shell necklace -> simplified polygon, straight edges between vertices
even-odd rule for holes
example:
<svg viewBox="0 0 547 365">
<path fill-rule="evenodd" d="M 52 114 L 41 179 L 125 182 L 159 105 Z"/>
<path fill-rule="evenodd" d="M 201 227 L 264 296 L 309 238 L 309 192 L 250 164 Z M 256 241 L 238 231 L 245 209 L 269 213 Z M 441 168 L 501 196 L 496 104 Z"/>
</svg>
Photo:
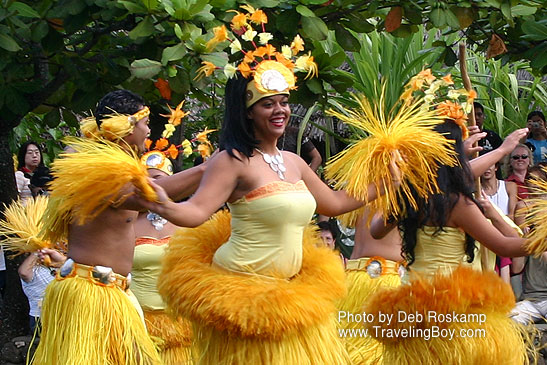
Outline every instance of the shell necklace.
<svg viewBox="0 0 547 365">
<path fill-rule="evenodd" d="M 286 169 L 282 155 L 280 151 L 276 147 L 277 155 L 272 155 L 262 152 L 260 149 L 256 148 L 254 149 L 261 154 L 264 160 L 274 172 L 276 172 L 278 176 L 281 180 L 285 180 L 285 175 Z"/>
</svg>

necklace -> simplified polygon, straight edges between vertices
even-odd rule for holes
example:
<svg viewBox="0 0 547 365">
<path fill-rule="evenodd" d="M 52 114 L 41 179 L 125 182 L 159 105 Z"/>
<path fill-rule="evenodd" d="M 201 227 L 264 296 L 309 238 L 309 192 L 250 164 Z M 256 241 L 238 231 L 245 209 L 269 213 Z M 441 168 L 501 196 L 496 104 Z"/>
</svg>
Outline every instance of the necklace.
<svg viewBox="0 0 547 365">
<path fill-rule="evenodd" d="M 256 148 L 254 149 L 262 155 L 263 159 L 269 166 L 273 171 L 277 173 L 278 177 L 282 180 L 285 180 L 285 175 L 286 169 L 282 155 L 280 151 L 276 147 L 277 155 L 271 155 L 267 153 L 262 152 L 260 149 Z"/>
<path fill-rule="evenodd" d="M 161 231 L 166 223 L 168 222 L 167 220 L 156 213 L 152 212 L 149 211 L 146 217 L 154 227 L 156 230 Z"/>
</svg>

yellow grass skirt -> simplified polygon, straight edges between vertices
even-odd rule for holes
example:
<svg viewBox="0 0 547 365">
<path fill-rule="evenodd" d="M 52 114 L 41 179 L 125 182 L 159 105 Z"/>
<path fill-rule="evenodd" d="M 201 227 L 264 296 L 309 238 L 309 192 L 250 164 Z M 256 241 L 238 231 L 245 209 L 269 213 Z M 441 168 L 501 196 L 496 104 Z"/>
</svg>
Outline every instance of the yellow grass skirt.
<svg viewBox="0 0 547 365">
<path fill-rule="evenodd" d="M 148 311 L 144 310 L 144 316 L 146 325 L 148 332 L 159 348 L 159 353 L 164 365 L 180 365 L 191 364 L 191 348 L 192 338 L 191 325 L 189 321 L 182 319 L 176 321 L 169 316 L 163 311 Z"/>
<path fill-rule="evenodd" d="M 33 364 L 40 365 L 65 364 L 78 365 L 142 365 L 161 364 L 157 351 L 145 328 L 143 321 L 127 293 L 114 286 L 101 286 L 81 277 L 58 278 L 50 283 L 46 290 L 41 317 L 43 328 Z"/>
<path fill-rule="evenodd" d="M 230 231 L 230 215 L 226 212 L 221 212 L 196 229 L 179 229 L 172 238 L 164 258 L 162 273 L 158 281 L 159 291 L 169 307 L 175 314 L 192 320 L 196 364 L 315 364 L 347 364 L 349 360 L 337 333 L 335 314 L 335 302 L 345 294 L 344 273 L 339 257 L 332 251 L 326 248 L 317 248 L 314 243 L 319 239 L 314 230 L 308 227 L 304 234 L 302 267 L 300 273 L 290 280 L 283 280 L 254 275 L 239 274 L 217 269 L 211 266 L 213 256 L 218 247 L 229 239 Z"/>
<path fill-rule="evenodd" d="M 401 283 L 401 278 L 395 269 L 385 273 L 376 278 L 372 278 L 364 269 L 358 270 L 346 270 L 346 281 L 348 289 L 348 295 L 340 302 L 338 317 L 339 322 L 340 334 L 348 352 L 353 365 L 377 364 L 381 364 L 382 347 L 380 342 L 366 333 L 365 323 L 358 318 L 355 314 L 362 314 L 364 304 L 370 296 L 375 294 L 378 290 L 384 287 L 398 287 Z M 395 263 L 388 261 L 390 264 L 395 265 Z"/>
<path fill-rule="evenodd" d="M 459 267 L 450 274 L 437 273 L 431 279 L 414 275 L 409 284 L 392 289 L 386 288 L 375 294 L 365 306 L 364 311 L 375 314 L 375 321 L 368 324 L 369 332 L 384 344 L 383 360 L 385 364 L 421 364 L 425 365 L 444 364 L 524 364 L 528 362 L 522 328 L 509 318 L 509 313 L 516 303 L 511 288 L 494 273 L 482 273 L 467 267 Z M 379 313 L 393 315 L 391 324 L 379 320 Z"/>
</svg>

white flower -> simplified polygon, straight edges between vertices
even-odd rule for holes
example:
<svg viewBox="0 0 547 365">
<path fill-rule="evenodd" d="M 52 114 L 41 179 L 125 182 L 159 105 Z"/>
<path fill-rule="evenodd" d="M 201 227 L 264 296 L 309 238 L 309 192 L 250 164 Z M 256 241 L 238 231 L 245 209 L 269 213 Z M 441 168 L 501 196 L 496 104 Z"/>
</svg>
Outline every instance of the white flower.
<svg viewBox="0 0 547 365">
<path fill-rule="evenodd" d="M 435 94 L 435 93 L 441 86 L 443 82 L 442 80 L 437 80 L 433 82 L 427 90 L 425 90 L 425 94 Z"/>
<path fill-rule="evenodd" d="M 249 29 L 243 34 L 241 38 L 247 41 L 252 42 L 254 38 L 257 34 L 257 32 L 251 29 Z"/>
<path fill-rule="evenodd" d="M 223 70 L 226 77 L 230 78 L 234 77 L 237 71 L 237 68 L 233 65 L 235 64 L 227 63 L 224 68 Z"/>
<path fill-rule="evenodd" d="M 447 96 L 449 99 L 456 100 L 459 98 L 460 94 L 460 92 L 456 90 L 452 89 L 450 91 L 449 89 Z"/>
<path fill-rule="evenodd" d="M 269 41 L 269 40 L 273 39 L 273 35 L 270 33 L 260 33 L 259 35 L 258 33 L 259 39 L 259 43 L 263 45 L 267 44 Z"/>
<path fill-rule="evenodd" d="M 267 90 L 280 91 L 278 92 L 285 91 L 289 86 L 287 82 L 283 76 L 279 71 L 271 69 L 266 71 L 262 74 L 261 81 L 262 86 Z"/>
<path fill-rule="evenodd" d="M 427 94 L 427 92 L 423 99 L 425 103 L 430 104 L 434 101 L 435 97 L 435 95 L 433 94 Z"/>
<path fill-rule="evenodd" d="M 462 102 L 461 105 L 462 109 L 468 114 L 471 113 L 472 108 L 473 104 L 473 103 Z"/>
<path fill-rule="evenodd" d="M 283 45 L 281 51 L 282 54 L 285 58 L 290 59 L 291 59 L 292 55 L 292 51 L 290 47 L 286 45 Z"/>
<path fill-rule="evenodd" d="M 234 54 L 242 50 L 242 47 L 240 41 L 237 39 L 236 39 L 230 44 L 231 54 Z"/>
</svg>

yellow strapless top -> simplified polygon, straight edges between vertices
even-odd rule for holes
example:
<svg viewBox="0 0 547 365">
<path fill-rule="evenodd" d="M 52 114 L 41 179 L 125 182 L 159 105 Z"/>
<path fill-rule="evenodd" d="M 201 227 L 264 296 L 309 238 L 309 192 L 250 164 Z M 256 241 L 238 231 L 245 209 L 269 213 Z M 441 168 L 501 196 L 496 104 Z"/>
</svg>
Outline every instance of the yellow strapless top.
<svg viewBox="0 0 547 365">
<path fill-rule="evenodd" d="M 149 311 L 156 310 L 164 310 L 166 306 L 161 297 L 157 289 L 157 280 L 161 270 L 161 261 L 170 238 L 157 239 L 144 237 L 141 237 L 136 240 L 136 244 L 133 261 L 131 290 L 137 298 L 142 308 Z"/>
<path fill-rule="evenodd" d="M 304 229 L 310 221 L 315 210 L 316 205 L 315 200 L 302 180 L 294 184 L 283 181 L 274 181 L 252 191 L 241 199 L 232 204 L 228 204 L 231 212 L 231 235 L 228 241 L 217 250 L 213 258 L 213 263 L 225 269 L 236 272 L 258 274 L 278 278 L 289 278 L 297 274 L 300 270 L 302 262 L 302 238 Z"/>
<path fill-rule="evenodd" d="M 410 267 L 411 271 L 429 275 L 433 274 L 439 270 L 442 272 L 450 272 L 460 265 L 470 265 L 466 262 L 465 243 L 465 233 L 459 229 L 454 227 L 446 227 L 438 235 L 432 236 L 437 227 L 424 226 L 422 229 L 418 230 L 417 237 L 417 242 L 415 250 L 415 261 Z"/>
</svg>

